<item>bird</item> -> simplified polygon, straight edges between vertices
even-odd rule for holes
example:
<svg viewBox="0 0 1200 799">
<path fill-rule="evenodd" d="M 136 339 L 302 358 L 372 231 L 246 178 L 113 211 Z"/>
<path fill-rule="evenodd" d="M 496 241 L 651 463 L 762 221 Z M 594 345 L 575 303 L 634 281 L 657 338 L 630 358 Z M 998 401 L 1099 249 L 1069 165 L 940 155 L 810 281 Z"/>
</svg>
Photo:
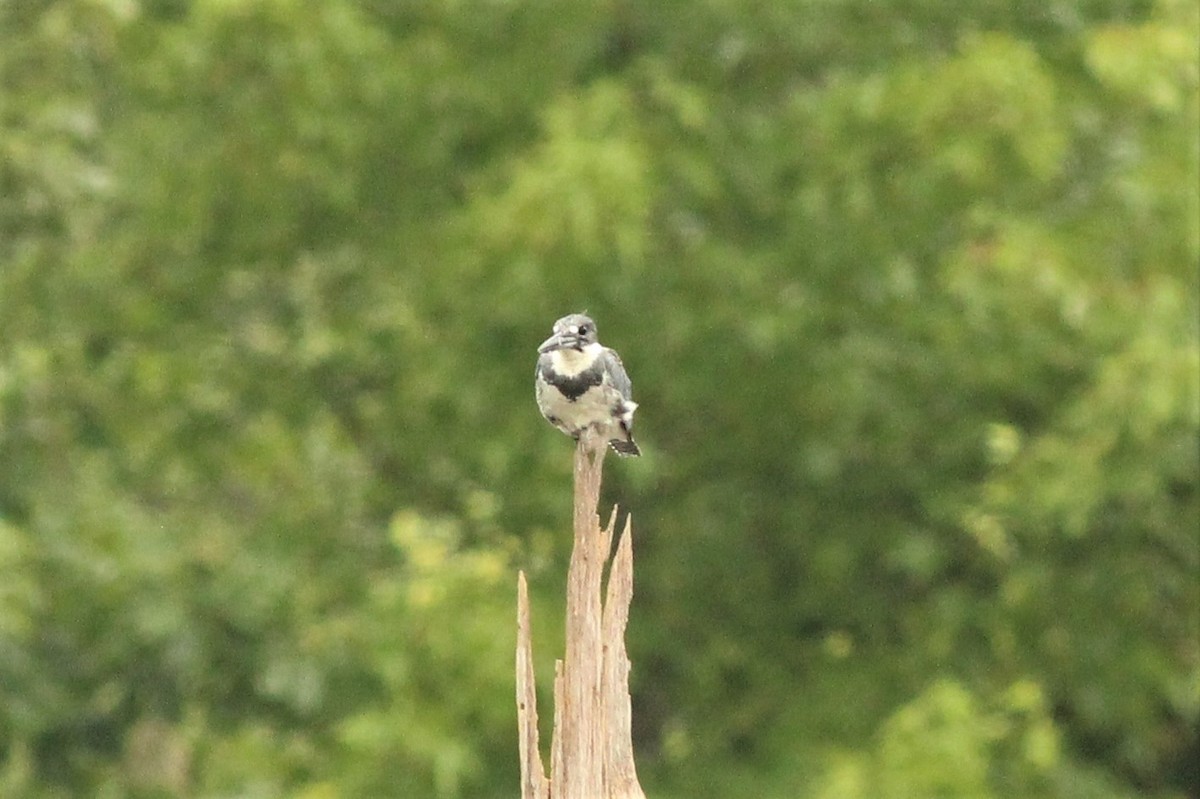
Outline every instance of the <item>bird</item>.
<svg viewBox="0 0 1200 799">
<path fill-rule="evenodd" d="M 615 351 L 599 344 L 596 323 L 585 314 L 571 314 L 558 319 L 553 326 L 552 335 L 539 346 L 535 378 L 535 393 L 540 412 L 551 424 L 578 441 L 581 434 L 590 428 L 599 432 L 619 456 L 638 456 L 642 453 L 632 437 L 633 415 L 638 406 L 632 399 L 632 385 L 619 356 Z"/>
</svg>

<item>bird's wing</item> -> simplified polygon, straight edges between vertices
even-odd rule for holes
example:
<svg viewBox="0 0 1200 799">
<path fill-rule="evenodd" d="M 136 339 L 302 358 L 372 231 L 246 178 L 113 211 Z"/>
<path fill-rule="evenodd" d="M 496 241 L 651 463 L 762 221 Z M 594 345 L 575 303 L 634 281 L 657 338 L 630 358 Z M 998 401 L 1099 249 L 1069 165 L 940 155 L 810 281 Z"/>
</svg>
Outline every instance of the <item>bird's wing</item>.
<svg viewBox="0 0 1200 799">
<path fill-rule="evenodd" d="M 548 373 L 551 369 L 551 357 L 549 353 L 539 355 L 535 367 L 535 379 L 539 376 Z"/>
<path fill-rule="evenodd" d="M 608 374 L 612 384 L 626 401 L 632 401 L 632 385 L 619 356 L 613 349 L 605 348 L 597 358 L 598 364 L 604 373 Z"/>
</svg>

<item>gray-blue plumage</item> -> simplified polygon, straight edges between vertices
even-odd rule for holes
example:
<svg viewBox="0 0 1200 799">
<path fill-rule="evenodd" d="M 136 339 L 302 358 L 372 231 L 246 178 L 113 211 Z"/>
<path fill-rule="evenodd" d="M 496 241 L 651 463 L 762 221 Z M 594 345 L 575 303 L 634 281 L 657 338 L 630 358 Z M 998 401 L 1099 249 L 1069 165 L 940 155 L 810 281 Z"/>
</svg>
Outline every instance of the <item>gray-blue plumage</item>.
<svg viewBox="0 0 1200 799">
<path fill-rule="evenodd" d="M 610 445 L 618 454 L 635 456 L 641 453 L 631 434 L 634 410 L 638 407 L 632 399 L 631 382 L 617 353 L 599 344 L 594 321 L 582 314 L 572 314 L 555 322 L 552 336 L 540 346 L 535 378 L 535 390 L 538 406 L 545 418 L 561 430 L 577 439 L 586 428 L 596 429 L 608 439 Z"/>
</svg>

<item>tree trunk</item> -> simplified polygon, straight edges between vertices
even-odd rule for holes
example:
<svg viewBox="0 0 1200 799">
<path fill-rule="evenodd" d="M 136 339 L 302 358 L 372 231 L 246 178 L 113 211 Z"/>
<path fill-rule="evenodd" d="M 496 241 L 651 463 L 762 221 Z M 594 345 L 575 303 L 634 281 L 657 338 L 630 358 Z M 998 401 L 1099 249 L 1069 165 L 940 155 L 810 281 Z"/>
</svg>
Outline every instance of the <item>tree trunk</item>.
<svg viewBox="0 0 1200 799">
<path fill-rule="evenodd" d="M 631 525 L 628 515 L 610 571 L 606 596 L 601 600 L 603 571 L 611 546 L 617 515 L 615 506 L 606 527 L 600 528 L 597 512 L 606 442 L 585 434 L 576 448 L 574 475 L 574 543 L 567 579 L 565 660 L 556 661 L 554 724 L 551 748 L 551 772 L 547 779 L 540 753 L 527 586 L 523 571 L 518 578 L 518 624 L 516 672 L 522 799 L 645 799 L 634 766 L 631 735 L 631 708 L 628 687 L 629 663 L 623 639 L 632 595 L 632 556 Z"/>
</svg>

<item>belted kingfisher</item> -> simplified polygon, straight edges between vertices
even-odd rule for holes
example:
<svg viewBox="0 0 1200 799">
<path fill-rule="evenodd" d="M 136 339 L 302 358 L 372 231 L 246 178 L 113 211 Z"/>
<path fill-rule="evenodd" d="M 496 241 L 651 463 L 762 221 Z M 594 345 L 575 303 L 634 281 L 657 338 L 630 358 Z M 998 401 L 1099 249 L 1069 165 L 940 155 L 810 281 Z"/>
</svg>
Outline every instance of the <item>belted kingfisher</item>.
<svg viewBox="0 0 1200 799">
<path fill-rule="evenodd" d="M 640 451 L 631 434 L 633 415 L 638 405 L 631 400 L 631 384 L 618 353 L 598 343 L 595 322 L 586 315 L 572 314 L 557 320 L 553 327 L 553 335 L 540 345 L 535 378 L 536 399 L 543 416 L 556 427 L 577 440 L 585 429 L 592 427 L 608 438 L 609 444 L 620 456 L 639 456 Z"/>
</svg>

